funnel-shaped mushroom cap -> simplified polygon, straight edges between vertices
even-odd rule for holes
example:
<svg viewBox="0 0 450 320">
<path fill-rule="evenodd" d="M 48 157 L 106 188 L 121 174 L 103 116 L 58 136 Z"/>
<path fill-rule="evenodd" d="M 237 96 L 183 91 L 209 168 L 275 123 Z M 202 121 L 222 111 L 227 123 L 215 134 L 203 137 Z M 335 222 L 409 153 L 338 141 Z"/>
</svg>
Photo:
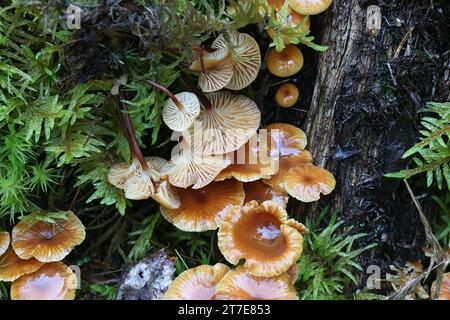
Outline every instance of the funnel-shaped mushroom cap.
<svg viewBox="0 0 450 320">
<path fill-rule="evenodd" d="M 279 187 L 272 187 L 264 183 L 260 180 L 252 182 L 246 183 L 244 184 L 245 198 L 244 204 L 253 200 L 259 203 L 270 200 L 284 207 L 286 207 L 288 201 L 288 197 L 286 193 L 283 188 Z"/>
<path fill-rule="evenodd" d="M 19 258 L 15 253 L 11 247 L 0 257 L 0 281 L 10 282 L 14 281 L 20 277 L 25 274 L 29 274 L 35 272 L 45 264 L 33 258 L 26 260 Z"/>
<path fill-rule="evenodd" d="M 5 253 L 8 248 L 10 244 L 10 236 L 8 232 L 0 232 L 0 256 L 1 256 Z"/>
<path fill-rule="evenodd" d="M 221 155 L 216 156 L 212 155 L 205 155 L 195 151 L 184 139 L 178 146 L 179 148 L 179 152 L 173 155 L 170 164 L 164 174 L 168 174 L 168 179 L 171 185 L 181 188 L 187 188 L 191 186 L 194 189 L 199 189 L 205 187 L 215 179 L 220 172 L 230 164 L 230 162 L 225 156 Z"/>
<path fill-rule="evenodd" d="M 228 48 L 222 48 L 211 52 L 203 52 L 201 57 L 195 60 L 190 67 L 191 70 L 198 71 L 200 72 L 198 83 L 203 92 L 212 92 L 220 90 L 226 87 L 231 80 L 234 74 L 234 69 L 231 57 L 231 50 Z"/>
<path fill-rule="evenodd" d="M 450 300 L 450 273 L 444 273 L 442 279 L 438 300 Z M 432 298 L 434 298 L 436 292 L 436 288 L 437 286 L 436 281 L 434 281 L 431 288 Z"/>
<path fill-rule="evenodd" d="M 310 29 L 310 20 L 309 16 L 306 16 L 298 13 L 294 11 L 295 12 L 290 12 L 286 17 L 286 26 L 290 28 L 296 28 L 295 30 L 302 33 L 308 33 Z M 271 39 L 274 39 L 275 33 L 274 29 L 268 29 L 267 31 Z M 290 39 L 285 34 L 283 37 L 283 41 L 285 45 L 291 44 L 290 43 Z M 276 20 L 276 15 L 275 18 Z"/>
<path fill-rule="evenodd" d="M 190 130 L 191 136 L 194 137 L 194 141 L 201 142 L 199 151 L 204 155 L 215 155 L 224 154 L 236 151 L 246 143 L 256 132 L 259 127 L 261 118 L 261 113 L 254 101 L 243 95 L 234 94 L 227 91 L 222 91 L 206 94 L 213 108 L 209 109 L 203 106 L 198 119 Z"/>
<path fill-rule="evenodd" d="M 74 300 L 77 286 L 77 279 L 72 270 L 60 262 L 55 262 L 46 264 L 37 271 L 31 274 L 25 275 L 14 281 L 11 287 L 11 300 Z"/>
<path fill-rule="evenodd" d="M 265 183 L 273 187 L 279 187 L 284 188 L 284 180 L 286 175 L 289 170 L 295 166 L 302 164 L 312 164 L 313 160 L 310 152 L 306 150 L 302 150 L 300 154 L 296 155 L 281 157 L 278 163 L 278 172 L 269 179 L 263 179 L 264 183 Z"/>
<path fill-rule="evenodd" d="M 292 9 L 298 13 L 305 15 L 313 15 L 318 14 L 323 12 L 329 8 L 333 1 L 334 0 L 288 0 L 289 4 L 289 5 Z"/>
<path fill-rule="evenodd" d="M 247 143 L 238 150 L 230 154 L 229 158 L 232 163 L 217 176 L 215 180 L 219 181 L 231 178 L 234 178 L 243 182 L 249 182 L 261 179 L 263 177 L 271 176 L 276 172 L 278 165 L 277 161 L 271 158 L 270 151 L 270 143 L 266 140 L 271 137 L 267 135 L 261 135 L 255 134 Z"/>
<path fill-rule="evenodd" d="M 223 278 L 229 269 L 226 265 L 219 263 L 213 266 L 207 265 L 202 265 L 188 270 L 179 275 L 173 282 L 165 294 L 163 299 L 170 300 L 212 300 L 215 294 L 216 286 Z"/>
<path fill-rule="evenodd" d="M 248 86 L 257 78 L 261 64 L 261 55 L 258 43 L 254 38 L 247 34 L 235 31 L 235 32 L 230 33 L 230 44 L 222 33 L 213 43 L 212 47 L 216 49 L 226 48 L 231 46 L 232 52 L 232 60 L 234 71 L 233 77 L 226 87 L 227 89 L 234 90 L 240 90 Z"/>
<path fill-rule="evenodd" d="M 182 92 L 175 95 L 180 105 L 177 105 L 177 103 L 171 99 L 168 99 L 162 111 L 162 116 L 165 123 L 171 130 L 178 131 L 183 131 L 188 129 L 194 122 L 200 112 L 200 103 L 197 97 L 194 93 L 188 92 Z"/>
<path fill-rule="evenodd" d="M 242 266 L 238 266 L 235 270 L 229 271 L 216 287 L 216 292 L 215 299 L 220 300 L 298 300 L 297 292 L 293 286 L 288 275 L 284 274 L 277 276 L 268 278 L 266 277 L 255 277 L 246 272 L 245 268 Z"/>
<path fill-rule="evenodd" d="M 242 206 L 245 196 L 242 183 L 232 179 L 221 182 L 213 182 L 201 189 L 177 189 L 180 198 L 181 206 L 177 209 L 169 209 L 161 206 L 161 212 L 164 217 L 178 228 L 185 231 L 192 232 L 199 232 L 217 229 L 224 215 L 228 213 L 234 206 Z"/>
<path fill-rule="evenodd" d="M 270 73 L 276 76 L 281 77 L 289 77 L 294 75 L 300 71 L 303 67 L 304 63 L 304 58 L 302 53 L 299 48 L 294 45 L 287 45 L 281 52 L 277 52 L 275 48 L 270 49 L 267 59 L 267 67 Z"/>
<path fill-rule="evenodd" d="M 334 176 L 328 171 L 322 168 L 309 164 L 304 165 L 298 165 L 290 169 L 286 174 L 284 181 L 285 188 L 289 195 L 303 202 L 313 202 L 320 199 L 320 194 L 328 195 L 334 190 L 336 183 Z"/>
<path fill-rule="evenodd" d="M 227 260 L 233 264 L 237 264 L 240 260 L 246 258 L 245 266 L 250 274 L 257 276 L 272 277 L 286 272 L 291 265 L 300 257 L 302 250 L 303 239 L 299 231 L 287 225 L 287 214 L 284 208 L 275 202 L 269 201 L 263 202 L 260 206 L 256 201 L 252 201 L 241 208 L 235 208 L 228 213 L 222 221 L 218 235 L 218 241 L 219 249 Z"/>
<path fill-rule="evenodd" d="M 74 247 L 82 243 L 85 238 L 85 229 L 82 223 L 73 212 L 67 212 L 66 218 L 57 218 L 55 222 L 51 223 L 43 221 L 32 222 L 28 220 L 21 221 L 13 228 L 12 237 L 12 246 L 17 255 L 23 259 L 29 259 L 33 257 L 42 262 L 50 262 L 59 261 L 69 254 Z"/>
<path fill-rule="evenodd" d="M 294 84 L 290 83 L 285 83 L 278 88 L 276 92 L 275 98 L 277 103 L 280 107 L 287 108 L 294 106 L 297 102 L 299 98 L 300 92 L 299 94 L 299 89 Z"/>
<path fill-rule="evenodd" d="M 280 123 L 275 123 L 268 126 L 267 129 L 272 139 L 270 140 L 275 142 L 275 145 L 271 147 L 271 156 L 273 157 L 297 155 L 301 153 L 302 150 L 304 150 L 307 144 L 307 138 L 305 133 L 300 129 L 294 126 L 288 124 Z"/>
</svg>

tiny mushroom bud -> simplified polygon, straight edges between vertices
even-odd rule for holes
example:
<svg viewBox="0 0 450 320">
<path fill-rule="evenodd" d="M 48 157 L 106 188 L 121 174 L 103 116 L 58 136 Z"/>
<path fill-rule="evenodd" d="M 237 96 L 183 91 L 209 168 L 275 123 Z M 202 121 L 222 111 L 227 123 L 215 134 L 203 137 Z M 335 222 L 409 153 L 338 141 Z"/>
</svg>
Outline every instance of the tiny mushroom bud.
<svg viewBox="0 0 450 320">
<path fill-rule="evenodd" d="M 9 248 L 0 258 L 0 281 L 10 282 L 14 281 L 23 275 L 32 273 L 36 271 L 45 264 L 33 258 L 26 260 L 24 260 L 18 257 L 12 248 Z"/>
<path fill-rule="evenodd" d="M 253 200 L 261 203 L 265 201 L 270 200 L 283 206 L 286 207 L 288 201 L 288 197 L 284 189 L 278 186 L 272 187 L 265 183 L 260 180 L 252 182 L 246 183 L 244 185 L 245 197 L 246 195 L 244 203 L 251 202 Z"/>
<path fill-rule="evenodd" d="M 279 275 L 287 271 L 290 266 L 297 261 L 302 252 L 303 237 L 298 230 L 286 224 L 287 220 L 287 211 L 280 205 L 272 201 L 265 201 L 260 205 L 255 201 L 251 201 L 240 208 L 236 207 L 229 212 L 223 219 L 218 234 L 218 244 L 219 248 L 226 260 L 233 264 L 238 264 L 241 259 L 245 259 L 245 267 L 250 274 L 260 277 L 271 277 Z"/>
<path fill-rule="evenodd" d="M 275 48 L 270 49 L 267 59 L 267 67 L 270 73 L 276 76 L 281 77 L 289 77 L 294 75 L 299 72 L 302 68 L 304 64 L 304 58 L 302 53 L 299 48 L 294 45 L 287 45 L 281 52 L 277 52 Z"/>
<path fill-rule="evenodd" d="M 282 85 L 277 89 L 275 98 L 277 103 L 280 107 L 287 108 L 294 106 L 297 102 L 299 98 L 299 89 L 294 84 L 290 83 L 287 83 Z"/>
<path fill-rule="evenodd" d="M 201 232 L 209 230 L 214 230 L 218 228 L 223 217 L 235 206 L 242 206 L 245 196 L 242 183 L 233 179 L 220 182 L 213 182 L 209 184 L 201 189 L 177 189 L 181 204 L 178 209 L 171 209 L 161 206 L 161 214 L 170 222 L 183 231 L 194 232 Z"/>
<path fill-rule="evenodd" d="M 290 7 L 296 12 L 305 15 L 313 15 L 318 14 L 323 12 L 329 8 L 333 1 L 334 0 L 288 0 L 289 4 Z"/>
<path fill-rule="evenodd" d="M 82 223 L 75 214 L 70 212 L 60 212 L 65 214 L 65 218 L 56 218 L 53 223 L 42 221 L 25 220 L 20 222 L 13 228 L 12 235 L 12 239 L 11 243 L 14 250 L 21 259 L 29 259 L 33 257 L 42 262 L 49 262 L 60 261 L 70 253 L 74 247 L 82 243 L 85 238 L 85 228 Z"/>
<path fill-rule="evenodd" d="M 311 164 L 300 164 L 290 169 L 286 174 L 284 181 L 284 185 L 289 195 L 303 202 L 313 202 L 320 199 L 320 194 L 328 195 L 334 190 L 336 183 L 334 176 L 329 171 Z"/>
<path fill-rule="evenodd" d="M 35 272 L 21 277 L 15 281 L 13 283 L 11 287 L 11 300 L 73 300 L 75 297 L 77 286 L 77 278 L 70 268 L 60 262 L 47 263 L 41 268 Z"/>
<path fill-rule="evenodd" d="M 288 275 L 284 273 L 274 277 L 257 277 L 249 274 L 243 266 L 239 266 L 234 270 L 229 271 L 219 283 L 216 288 L 215 300 L 298 300 L 298 295 Z"/>
<path fill-rule="evenodd" d="M 212 47 L 215 49 L 221 49 L 231 47 L 232 52 L 231 59 L 233 64 L 234 72 L 233 76 L 225 88 L 232 90 L 241 90 L 248 86 L 256 79 L 260 69 L 261 63 L 261 55 L 259 46 L 255 39 L 246 33 L 241 33 L 234 31 L 229 34 L 229 38 L 230 42 L 228 42 L 226 37 L 222 34 L 213 42 Z"/>
<path fill-rule="evenodd" d="M 439 300 L 450 300 L 450 273 L 444 273 L 442 279 L 439 295 L 437 298 Z M 431 298 L 435 299 L 436 290 L 437 286 L 436 280 L 432 283 L 431 292 Z"/>
<path fill-rule="evenodd" d="M 310 27 L 310 20 L 309 16 L 305 16 L 301 14 L 294 12 L 290 12 L 286 17 L 286 26 L 290 28 L 296 28 L 297 31 L 305 34 L 309 33 Z M 275 34 L 275 33 L 274 29 L 268 29 L 267 31 L 270 38 L 274 40 Z M 283 37 L 284 44 L 286 45 L 290 44 L 290 39 L 285 34 Z"/>
<path fill-rule="evenodd" d="M 216 286 L 223 278 L 228 273 L 229 269 L 226 265 L 219 263 L 213 266 L 207 265 L 202 265 L 183 272 L 175 279 L 164 295 L 164 300 L 212 300 L 216 292 Z"/>
<path fill-rule="evenodd" d="M 0 232 L 0 256 L 1 256 L 5 253 L 8 248 L 10 244 L 10 236 L 8 232 Z"/>
</svg>

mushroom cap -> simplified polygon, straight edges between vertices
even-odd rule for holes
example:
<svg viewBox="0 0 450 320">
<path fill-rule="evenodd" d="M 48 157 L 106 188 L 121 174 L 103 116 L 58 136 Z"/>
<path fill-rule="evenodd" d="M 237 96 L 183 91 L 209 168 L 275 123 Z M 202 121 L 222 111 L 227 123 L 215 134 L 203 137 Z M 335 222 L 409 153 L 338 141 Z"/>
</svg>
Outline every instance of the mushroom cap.
<svg viewBox="0 0 450 320">
<path fill-rule="evenodd" d="M 108 174 L 108 179 L 109 183 L 116 187 L 116 188 L 123 189 L 126 182 L 132 175 L 135 169 L 133 163 L 130 167 L 129 163 L 120 162 L 122 163 L 117 163 L 112 166 Z"/>
<path fill-rule="evenodd" d="M 290 7 L 296 12 L 305 15 L 313 15 L 318 14 L 323 12 L 329 8 L 333 1 L 334 0 L 288 0 L 289 4 Z"/>
<path fill-rule="evenodd" d="M 286 207 L 288 201 L 288 197 L 284 189 L 276 186 L 272 187 L 266 184 L 260 180 L 252 182 L 246 183 L 244 184 L 245 198 L 244 204 L 252 201 L 256 201 L 259 203 L 270 200 L 284 207 Z"/>
<path fill-rule="evenodd" d="M 299 89 L 294 84 L 290 83 L 285 83 L 278 88 L 276 92 L 275 98 L 277 103 L 280 107 L 287 108 L 294 106 L 297 102 L 299 98 Z"/>
<path fill-rule="evenodd" d="M 38 221 L 33 224 L 26 220 L 20 222 L 13 228 L 12 235 L 12 246 L 16 254 L 22 259 L 29 259 L 33 257 L 42 262 L 49 262 L 60 261 L 69 254 L 74 247 L 82 243 L 85 238 L 85 229 L 82 223 L 73 212 L 67 212 L 66 219 L 60 218 L 56 219 L 56 223 L 50 223 L 42 221 Z"/>
<path fill-rule="evenodd" d="M 178 209 L 172 209 L 161 207 L 161 212 L 164 217 L 178 228 L 184 231 L 193 232 L 201 232 L 209 230 L 214 230 L 218 228 L 224 215 L 228 213 L 234 206 L 242 206 L 245 196 L 242 182 L 231 179 L 220 182 L 213 182 L 201 189 L 177 189 L 181 205 Z"/>
<path fill-rule="evenodd" d="M 183 140 L 178 146 L 179 148 L 179 152 L 172 155 L 171 161 L 164 174 L 168 174 L 168 180 L 173 187 L 186 188 L 192 186 L 193 189 L 199 189 L 204 187 L 213 181 L 220 172 L 230 164 L 230 161 L 223 155 L 205 155 L 200 152 L 197 152 Z"/>
<path fill-rule="evenodd" d="M 278 276 L 268 278 L 266 277 L 258 277 L 248 274 L 243 266 L 239 266 L 234 270 L 229 271 L 219 283 L 216 288 L 216 292 L 215 299 L 220 300 L 298 300 L 298 296 L 296 291 L 291 282 L 289 276 L 284 273 Z"/>
<path fill-rule="evenodd" d="M 271 158 L 270 151 L 270 147 L 273 142 L 269 143 L 267 140 L 268 136 L 255 134 L 249 141 L 238 150 L 230 154 L 229 158 L 232 163 L 226 168 L 216 177 L 215 181 L 221 181 L 226 179 L 233 178 L 243 182 L 248 182 L 255 181 L 268 176 L 275 174 L 277 167 L 277 163 Z"/>
<path fill-rule="evenodd" d="M 286 0 L 268 0 L 267 2 L 269 10 L 272 8 L 276 9 L 275 10 L 275 11 L 279 11 L 283 8 L 285 1 Z M 287 13 L 289 14 L 293 11 L 292 10 L 288 5 L 287 9 Z M 261 0 L 260 2 L 262 2 Z"/>
<path fill-rule="evenodd" d="M 276 76 L 281 77 L 289 77 L 294 75 L 300 71 L 303 67 L 304 63 L 304 58 L 302 53 L 299 48 L 294 45 L 287 45 L 281 52 L 277 52 L 275 48 L 270 49 L 267 59 L 267 67 L 270 73 Z"/>
<path fill-rule="evenodd" d="M 156 193 L 151 197 L 157 202 L 164 207 L 171 209 L 175 209 L 180 208 L 181 204 L 177 189 L 173 188 L 167 181 L 163 181 L 157 185 Z"/>
<path fill-rule="evenodd" d="M 0 232 L 0 256 L 1 256 L 5 253 L 8 248 L 10 244 L 10 236 L 8 232 Z"/>
<path fill-rule="evenodd" d="M 21 277 L 15 281 L 13 283 L 11 287 L 11 300 L 72 300 L 75 298 L 77 279 L 74 273 L 66 266 L 60 262 L 47 263 L 41 268 L 35 272 Z"/>
<path fill-rule="evenodd" d="M 271 178 L 267 179 L 263 179 L 263 182 L 273 187 L 280 187 L 284 189 L 284 182 L 286 175 L 289 170 L 295 166 L 302 164 L 312 164 L 313 160 L 311 153 L 306 150 L 304 150 L 299 153 L 301 154 L 296 155 L 281 157 L 278 162 L 278 169 L 276 173 Z"/>
<path fill-rule="evenodd" d="M 289 195 L 303 202 L 312 202 L 320 200 L 320 194 L 328 195 L 334 190 L 336 183 L 334 176 L 328 170 L 309 164 L 301 164 L 290 169 L 286 174 L 284 181 L 285 188 Z"/>
<path fill-rule="evenodd" d="M 292 264 L 291 267 L 290 266 L 286 273 L 290 279 L 292 284 L 295 284 L 297 280 L 298 276 L 298 267 L 297 263 Z"/>
<path fill-rule="evenodd" d="M 0 281 L 10 282 L 14 281 L 23 275 L 32 273 L 36 271 L 45 264 L 33 258 L 26 260 L 24 260 L 18 257 L 12 248 L 9 248 L 0 258 Z"/>
<path fill-rule="evenodd" d="M 212 52 L 203 52 L 203 57 L 196 59 L 191 65 L 189 69 L 200 72 L 198 83 L 203 92 L 212 92 L 220 90 L 226 87 L 230 82 L 234 74 L 234 69 L 231 57 L 231 50 L 227 47 L 216 50 Z"/>
<path fill-rule="evenodd" d="M 175 95 L 175 96 L 179 101 L 182 105 L 183 109 L 179 109 L 176 103 L 172 99 L 168 99 L 162 111 L 162 116 L 163 120 L 168 127 L 172 130 L 177 131 L 184 131 L 188 129 L 194 122 L 200 112 L 200 104 L 199 100 L 195 94 L 190 92 L 182 92 Z"/>
<path fill-rule="evenodd" d="M 293 228 L 298 230 L 302 235 L 305 234 L 309 233 L 309 229 L 306 226 L 294 219 L 290 219 L 285 223 L 288 225 Z"/>
<path fill-rule="evenodd" d="M 300 257 L 302 250 L 303 238 L 299 231 L 287 225 L 287 213 L 283 207 L 272 201 L 265 201 L 260 205 L 255 201 L 251 201 L 243 206 L 242 208 L 236 207 L 229 212 L 223 219 L 218 234 L 218 244 L 219 248 L 226 260 L 233 264 L 238 264 L 241 259 L 245 259 L 245 267 L 250 274 L 263 277 L 270 277 L 282 274 Z"/>
<path fill-rule="evenodd" d="M 306 16 L 298 13 L 294 11 L 290 11 L 292 12 L 288 12 L 288 14 L 286 18 L 286 25 L 289 25 L 290 28 L 293 28 L 297 26 L 299 32 L 304 33 L 308 33 L 310 30 L 310 20 L 309 16 Z M 273 40 L 275 36 L 275 32 L 272 28 L 267 30 L 268 35 Z M 283 37 L 283 41 L 285 45 L 291 44 L 290 43 L 290 39 L 285 34 Z M 277 18 L 275 14 L 275 19 Z"/>
<path fill-rule="evenodd" d="M 307 144 L 307 138 L 305 133 L 300 129 L 292 125 L 287 124 L 283 123 L 275 123 L 267 126 L 268 133 L 272 136 L 270 141 L 276 142 L 271 148 L 271 157 L 282 157 L 287 156 L 296 155 L 300 154 L 302 150 L 304 150 Z"/>
<path fill-rule="evenodd" d="M 450 273 L 444 273 L 442 279 L 438 300 L 450 300 Z M 432 284 L 431 291 L 432 295 L 432 299 L 433 298 L 436 292 L 436 286 L 437 288 L 436 279 Z"/>
<path fill-rule="evenodd" d="M 164 300 L 212 300 L 215 294 L 216 286 L 223 278 L 230 268 L 225 265 L 218 262 L 215 266 L 206 265 L 202 265 L 185 271 L 176 278 L 164 295 Z"/>
<path fill-rule="evenodd" d="M 241 33 L 234 31 L 229 34 L 230 44 L 222 33 L 213 43 L 211 47 L 217 49 L 226 48 L 231 45 L 232 50 L 232 54 L 231 58 L 233 66 L 234 72 L 230 82 L 224 87 L 231 90 L 241 90 L 251 84 L 257 77 L 261 64 L 261 55 L 259 46 L 255 39 L 246 33 Z"/>
<path fill-rule="evenodd" d="M 213 107 L 209 110 L 203 106 L 197 121 L 189 130 L 190 134 L 196 142 L 201 142 L 200 145 L 201 150 L 196 150 L 204 155 L 217 155 L 224 154 L 236 151 L 246 143 L 256 132 L 259 127 L 261 118 L 261 113 L 254 101 L 243 95 L 235 94 L 227 91 L 213 92 L 206 95 Z"/>
</svg>

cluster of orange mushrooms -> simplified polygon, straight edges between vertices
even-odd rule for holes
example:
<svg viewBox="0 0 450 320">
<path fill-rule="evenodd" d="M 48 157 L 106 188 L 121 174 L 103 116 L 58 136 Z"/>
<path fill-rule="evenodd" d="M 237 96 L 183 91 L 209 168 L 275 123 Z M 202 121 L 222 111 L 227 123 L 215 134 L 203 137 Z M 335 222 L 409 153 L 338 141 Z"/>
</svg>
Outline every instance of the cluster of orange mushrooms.
<svg viewBox="0 0 450 320">
<path fill-rule="evenodd" d="M 126 198 L 133 200 L 154 199 L 159 203 L 162 215 L 177 228 L 189 232 L 200 232 L 218 229 L 218 247 L 229 264 L 238 265 L 242 259 L 246 262 L 232 270 L 223 264 L 193 268 L 181 274 L 173 283 L 165 295 L 165 299 L 298 299 L 293 285 L 296 277 L 296 262 L 302 253 L 303 235 L 308 231 L 305 226 L 289 217 L 285 209 L 290 195 L 302 202 L 312 202 L 333 191 L 336 181 L 331 173 L 314 165 L 311 154 L 305 149 L 307 142 L 305 133 L 292 125 L 277 123 L 260 130 L 261 113 L 255 102 L 246 96 L 234 92 L 245 88 L 255 80 L 261 67 L 261 55 L 258 43 L 247 33 L 233 32 L 226 35 L 222 34 L 213 41 L 211 48 L 195 48 L 196 57 L 190 65 L 190 70 L 198 74 L 198 86 L 190 86 L 191 92 L 174 93 L 150 80 L 145 81 L 167 95 L 168 99 L 163 109 L 163 121 L 172 130 L 178 142 L 169 161 L 158 157 L 143 157 L 135 140 L 129 138 L 133 159 L 132 163 L 113 164 L 108 176 L 109 183 L 124 191 Z M 300 50 L 289 44 L 282 53 L 269 52 L 267 64 L 270 71 L 278 76 L 290 76 L 300 71 L 303 61 Z M 133 133 L 132 122 L 125 120 L 125 129 L 130 137 Z"/>
<path fill-rule="evenodd" d="M 73 271 L 61 261 L 71 252 L 74 247 L 82 243 L 85 238 L 85 228 L 73 212 L 64 212 L 61 218 L 56 219 L 50 223 L 40 219 L 27 219 L 18 223 L 13 229 L 11 235 L 7 232 L 0 232 L 0 281 L 11 282 L 11 300 L 73 300 L 78 286 L 78 280 Z M 40 213 L 34 213 L 32 217 Z"/>
</svg>

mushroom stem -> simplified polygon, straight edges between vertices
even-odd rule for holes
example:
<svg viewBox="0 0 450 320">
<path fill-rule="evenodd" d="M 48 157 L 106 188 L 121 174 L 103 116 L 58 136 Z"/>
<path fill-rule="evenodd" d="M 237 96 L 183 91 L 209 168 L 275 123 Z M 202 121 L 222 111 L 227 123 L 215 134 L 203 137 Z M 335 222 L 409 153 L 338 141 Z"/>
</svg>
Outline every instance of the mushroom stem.
<svg viewBox="0 0 450 320">
<path fill-rule="evenodd" d="M 121 100 L 121 96 L 120 94 L 116 97 L 119 110 L 120 114 L 121 112 L 123 122 L 125 129 L 125 135 L 129 144 L 130 150 L 131 155 L 133 159 L 137 159 L 141 165 L 144 170 L 148 170 L 149 168 L 147 162 L 144 157 L 141 149 L 137 141 L 134 128 L 132 124 L 131 119 L 128 113 L 128 110 L 125 104 Z"/>
<path fill-rule="evenodd" d="M 145 83 L 149 84 L 155 88 L 163 93 L 174 102 L 180 111 L 183 111 L 184 107 L 182 103 L 179 100 L 173 93 L 163 86 L 156 82 L 151 80 L 146 80 L 148 79 L 142 81 L 146 82 Z"/>
<path fill-rule="evenodd" d="M 192 84 L 190 80 L 185 74 L 181 74 L 181 79 L 184 84 L 196 95 L 206 110 L 210 110 L 214 108 L 207 96 L 196 86 Z"/>
</svg>

